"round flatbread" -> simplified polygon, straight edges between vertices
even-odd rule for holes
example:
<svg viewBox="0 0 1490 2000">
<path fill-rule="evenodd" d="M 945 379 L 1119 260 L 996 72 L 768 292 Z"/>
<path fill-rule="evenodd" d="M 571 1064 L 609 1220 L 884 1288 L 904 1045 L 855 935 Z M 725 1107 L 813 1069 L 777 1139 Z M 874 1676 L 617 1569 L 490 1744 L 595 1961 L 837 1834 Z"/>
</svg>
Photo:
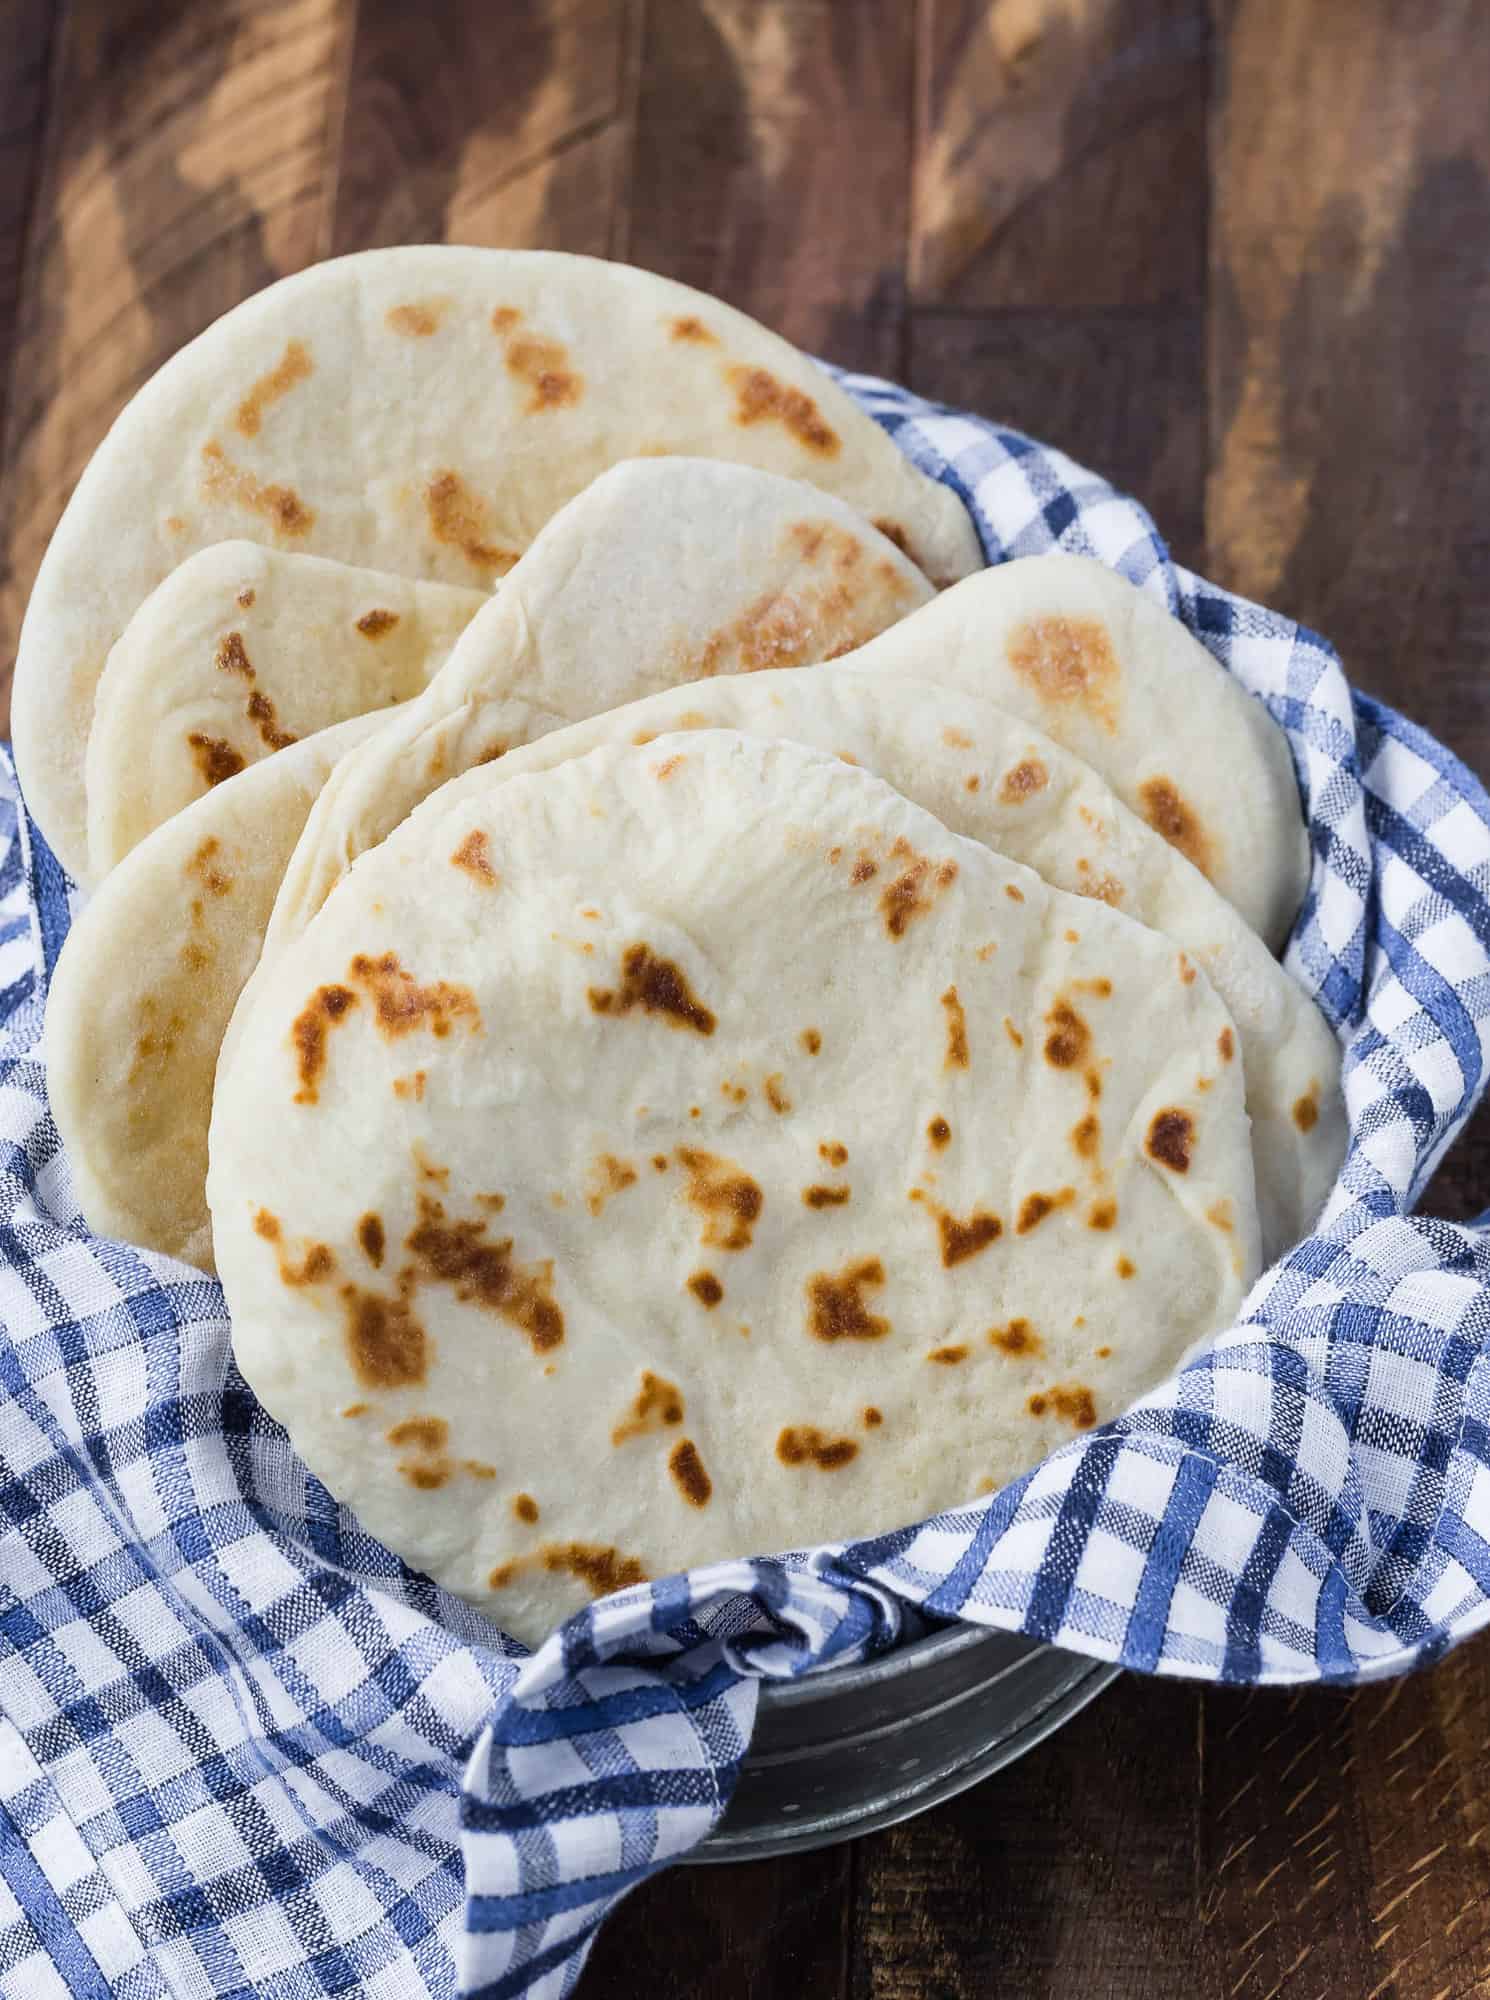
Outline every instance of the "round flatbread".
<svg viewBox="0 0 1490 2000">
<path fill-rule="evenodd" d="M 1259 1260 L 1251 1156 L 1239 1064 L 1208 1067 L 1229 1017 L 1204 977 L 1184 978 L 1168 941 L 953 834 L 866 772 L 793 744 L 710 731 L 610 749 L 425 810 L 363 861 L 274 968 L 218 1085 L 208 1194 L 240 1366 L 313 1471 L 395 1550 L 529 1640 L 595 1593 L 708 1559 L 888 1529 L 997 1484 L 1127 1403 L 1234 1316 Z"/>
<path fill-rule="evenodd" d="M 15 752 L 26 801 L 64 864 L 76 873 L 86 866 L 83 762 L 96 684 L 108 653 L 145 597 L 191 553 L 231 537 L 464 587 L 490 588 L 561 506 L 618 459 L 682 452 L 733 459 L 805 479 L 879 520 L 936 582 L 965 575 L 982 561 L 972 523 L 954 493 L 918 471 L 880 427 L 795 348 L 716 300 L 631 267 L 557 253 L 426 245 L 373 251 L 318 265 L 275 284 L 224 316 L 152 376 L 120 415 L 78 483 L 40 568 L 20 639 L 14 695 Z"/>
</svg>

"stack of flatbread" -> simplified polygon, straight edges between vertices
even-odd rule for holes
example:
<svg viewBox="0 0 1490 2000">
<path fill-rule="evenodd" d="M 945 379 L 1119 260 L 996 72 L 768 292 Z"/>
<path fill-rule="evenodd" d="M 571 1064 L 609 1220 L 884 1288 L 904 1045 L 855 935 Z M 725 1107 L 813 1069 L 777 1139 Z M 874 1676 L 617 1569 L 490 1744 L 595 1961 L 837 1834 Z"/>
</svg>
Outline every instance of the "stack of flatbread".
<svg viewBox="0 0 1490 2000">
<path fill-rule="evenodd" d="M 140 390 L 81 479 L 37 579 L 16 668 L 15 745 L 26 801 L 61 860 L 93 891 L 57 966 L 46 1027 L 51 1099 L 89 1225 L 219 1272 L 242 1370 L 313 1470 L 390 1546 L 528 1640 L 592 1596 L 706 1560 L 875 1533 L 989 1491 L 1133 1401 L 1233 1319 L 1260 1267 L 1308 1231 L 1346 1147 L 1336 1042 L 1276 958 L 1305 893 L 1310 858 L 1289 749 L 1275 723 L 1163 609 L 1098 563 L 1056 554 L 986 569 L 967 513 L 803 355 L 718 301 L 630 268 L 559 255 L 423 247 L 346 258 L 286 280 L 219 321 Z"/>
</svg>

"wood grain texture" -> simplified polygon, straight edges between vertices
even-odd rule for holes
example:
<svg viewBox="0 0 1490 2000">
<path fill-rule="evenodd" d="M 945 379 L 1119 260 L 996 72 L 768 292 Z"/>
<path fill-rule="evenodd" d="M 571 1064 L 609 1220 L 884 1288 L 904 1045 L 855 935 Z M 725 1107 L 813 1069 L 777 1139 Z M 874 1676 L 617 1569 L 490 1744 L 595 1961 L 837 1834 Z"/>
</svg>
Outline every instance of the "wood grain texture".
<svg viewBox="0 0 1490 2000">
<path fill-rule="evenodd" d="M 9 0 L 0 17 L 4 45 L 0 60 L 0 435 L 3 431 L 11 345 L 26 239 L 39 176 L 47 99 L 47 77 L 56 20 L 50 0 Z"/>
</svg>

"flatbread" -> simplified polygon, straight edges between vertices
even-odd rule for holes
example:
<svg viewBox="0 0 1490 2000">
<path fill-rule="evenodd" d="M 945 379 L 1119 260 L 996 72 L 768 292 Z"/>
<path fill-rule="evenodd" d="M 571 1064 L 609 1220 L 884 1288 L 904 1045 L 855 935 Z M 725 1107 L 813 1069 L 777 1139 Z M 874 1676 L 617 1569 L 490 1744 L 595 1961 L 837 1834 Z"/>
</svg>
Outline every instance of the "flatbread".
<svg viewBox="0 0 1490 2000">
<path fill-rule="evenodd" d="M 310 919 L 355 856 L 388 835 L 437 786 L 535 734 L 514 721 L 506 702 L 516 695 L 556 715 L 579 720 L 668 687 L 721 676 L 819 663 L 851 653 L 934 596 L 925 578 L 890 542 L 841 503 L 775 475 L 714 460 L 678 458 L 624 463 L 602 475 L 547 526 L 417 701 L 339 766 L 310 817 L 276 902 L 268 948 Z"/>
<path fill-rule="evenodd" d="M 1251 697 L 1163 607 L 1101 562 L 1054 553 L 1009 562 L 969 578 L 864 652 L 857 665 L 893 676 L 908 673 L 994 699 L 1075 752 L 1106 778 L 1120 798 L 1200 868 L 1275 951 L 1285 942 L 1308 885 L 1309 849 L 1288 740 L 1260 702 Z"/>
<path fill-rule="evenodd" d="M 274 968 L 217 1088 L 208 1193 L 239 1365 L 312 1470 L 397 1552 L 530 1641 L 592 1594 L 708 1559 L 884 1530 L 996 1485 L 1129 1402 L 1233 1317 L 1259 1262 L 1252 1165 L 1239 1064 L 1195 1087 L 1230 1019 L 1204 977 L 1184 978 L 1168 941 L 955 835 L 865 772 L 794 744 L 707 732 L 610 749 L 425 810 L 363 861 Z"/>
<path fill-rule="evenodd" d="M 216 544 L 185 560 L 144 600 L 111 650 L 96 692 L 86 769 L 90 881 L 97 881 L 157 825 L 236 772 L 339 721 L 414 698 L 444 663 L 461 633 L 489 599 L 488 594 L 233 541 Z"/>
<path fill-rule="evenodd" d="M 806 479 L 880 521 L 937 583 L 966 574 L 982 560 L 971 521 L 954 493 L 918 471 L 881 428 L 799 352 L 737 312 L 688 288 L 625 266 L 564 254 L 426 245 L 362 253 L 309 268 L 250 298 L 177 353 L 126 406 L 78 483 L 40 568 L 21 636 L 15 680 L 14 743 L 24 793 L 47 838 L 70 871 L 86 867 L 83 759 L 96 683 L 110 649 L 146 596 L 191 553 L 230 536 L 465 587 L 490 588 L 562 504 L 618 459 L 680 452 L 730 458 Z"/>
<path fill-rule="evenodd" d="M 928 582 L 891 544 L 839 502 L 797 482 L 726 463 L 669 460 L 616 467 L 559 513 L 471 626 L 457 650 L 542 696 L 569 700 L 559 713 L 528 697 L 470 704 L 428 742 L 400 729 L 404 711 L 386 711 L 307 739 L 230 778 L 146 837 L 101 885 L 60 960 L 49 1005 L 53 1111 L 75 1168 L 82 1209 L 94 1228 L 212 1268 L 203 1186 L 213 1069 L 239 991 L 260 953 L 270 908 L 316 795 L 337 762 L 386 728 L 401 748 L 377 769 L 385 832 L 446 775 L 505 747 L 529 741 L 611 699 L 616 687 L 651 686 L 671 672 L 723 671 L 761 657 L 814 659 L 863 639 L 931 594 Z M 232 891 L 203 895 L 194 857 L 215 843 L 213 871 Z"/>
</svg>

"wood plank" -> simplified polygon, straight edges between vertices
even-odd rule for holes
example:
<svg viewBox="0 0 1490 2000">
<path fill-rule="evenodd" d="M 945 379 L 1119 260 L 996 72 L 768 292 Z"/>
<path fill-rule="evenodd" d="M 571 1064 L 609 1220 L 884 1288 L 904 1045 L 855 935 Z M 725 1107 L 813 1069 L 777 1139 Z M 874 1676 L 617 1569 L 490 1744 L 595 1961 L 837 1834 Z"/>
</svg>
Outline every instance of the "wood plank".
<svg viewBox="0 0 1490 2000">
<path fill-rule="evenodd" d="M 917 311 L 913 316 L 909 381 L 917 391 L 1007 423 L 1060 448 L 1147 505 L 1177 561 L 1199 567 L 1204 549 L 1204 484 L 1206 464 L 1206 356 L 1203 312 L 1198 308 L 1160 308 L 1151 310 L 1023 311 L 979 315 Z"/>
<path fill-rule="evenodd" d="M 0 41 L 0 431 L 3 427 L 9 362 L 27 232 L 39 174 L 47 99 L 47 83 L 56 9 L 50 0 L 11 0 L 5 11 L 3 37 Z"/>
<path fill-rule="evenodd" d="M 629 163 L 628 62 L 635 0 L 516 0 L 495 11 L 476 7 L 411 8 L 401 0 L 362 0 L 353 52 L 333 241 L 338 251 L 411 241 L 448 241 L 609 254 L 616 231 Z"/>
<path fill-rule="evenodd" d="M 1338 643 L 1354 680 L 1405 707 L 1483 772 L 1490 768 L 1490 707 L 1483 695 L 1490 652 L 1490 290 L 1490 36 L 1476 0 L 1410 10 L 1385 0 L 1301 8 L 1287 0 L 1235 0 L 1219 83 L 1213 307 L 1214 466 L 1208 507 L 1214 570 L 1222 581 L 1304 619 Z"/>
<path fill-rule="evenodd" d="M 911 278 L 914 302 L 972 309 L 1153 304 L 1203 299 L 1206 287 L 1208 20 L 1203 0 L 923 0 Z"/>
<path fill-rule="evenodd" d="M 799 1995 L 816 2000 L 841 2000 L 845 1993 L 846 1931 L 852 1905 L 852 1849 L 844 1847 L 781 1861 L 676 1870 L 644 1885 L 624 1903 L 599 1937 L 580 1987 L 585 2000 L 695 2000 L 780 2000 Z"/>
<path fill-rule="evenodd" d="M 1196 1804 L 1199 1793 L 1198 1690 L 1135 1680 L 1114 1688 L 1042 1747 L 945 1807 L 860 1844 L 860 1922 L 849 1985 L 854 2000 L 1029 2000 L 1079 1994 L 1082 2000 L 1132 2000 L 1139 1994 L 1197 2000 L 1224 1993 L 1207 1935 L 1196 1920 Z"/>
<path fill-rule="evenodd" d="M 56 70 L 57 102 L 67 110 L 53 122 L 35 213 L 10 374 L 11 396 L 0 467 L 0 659 L 12 661 L 20 616 L 40 556 L 72 485 L 119 408 L 140 382 L 202 327 L 242 297 L 321 254 L 329 230 L 330 140 L 337 122 L 350 0 L 229 0 L 204 8 L 184 0 L 79 0 L 66 13 Z"/>
<path fill-rule="evenodd" d="M 811 350 L 847 365 L 895 375 L 901 365 L 909 188 L 913 9 L 893 0 L 653 0 L 645 19 L 629 224 L 619 255 L 714 292 Z"/>
</svg>

